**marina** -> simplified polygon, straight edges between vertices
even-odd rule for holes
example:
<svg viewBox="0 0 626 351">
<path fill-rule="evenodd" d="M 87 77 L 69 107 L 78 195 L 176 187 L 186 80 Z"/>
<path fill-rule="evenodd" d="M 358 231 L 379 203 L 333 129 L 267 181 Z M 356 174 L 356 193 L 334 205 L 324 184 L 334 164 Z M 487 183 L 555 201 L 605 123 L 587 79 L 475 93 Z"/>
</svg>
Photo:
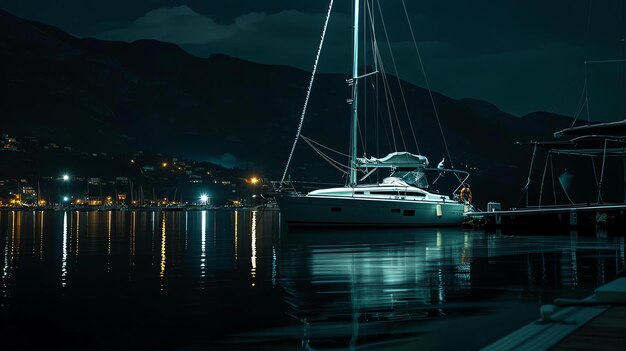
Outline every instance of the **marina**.
<svg viewBox="0 0 626 351">
<path fill-rule="evenodd" d="M 373 0 L 284 1 L 280 0 L 234 1 L 197 0 L 112 2 L 0 0 L 0 85 L 0 350 L 300 350 L 304 351 L 473 350 L 624 350 L 626 343 L 626 0 L 603 2 L 500 2 Z"/>
</svg>

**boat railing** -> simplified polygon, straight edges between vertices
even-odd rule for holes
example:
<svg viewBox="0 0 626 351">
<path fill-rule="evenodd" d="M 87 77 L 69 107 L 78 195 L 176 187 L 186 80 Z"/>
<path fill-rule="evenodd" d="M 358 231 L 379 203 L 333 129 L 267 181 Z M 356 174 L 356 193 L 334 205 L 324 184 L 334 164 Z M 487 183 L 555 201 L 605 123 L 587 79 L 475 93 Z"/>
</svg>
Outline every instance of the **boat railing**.
<svg viewBox="0 0 626 351">
<path fill-rule="evenodd" d="M 278 194 L 287 195 L 301 195 L 308 192 L 322 188 L 330 186 L 336 187 L 344 186 L 344 184 L 332 183 L 317 182 L 297 181 L 271 181 L 272 188 L 272 192 L 267 195 L 274 195 Z"/>
<path fill-rule="evenodd" d="M 453 196 L 458 193 L 460 189 L 470 176 L 469 172 L 462 170 L 457 169 L 439 168 L 424 168 L 425 171 L 433 173 L 437 172 L 438 174 L 437 178 L 431 182 L 431 185 L 435 184 L 439 180 L 441 176 L 447 173 L 454 174 L 458 181 L 458 185 L 457 185 L 452 192 Z"/>
</svg>

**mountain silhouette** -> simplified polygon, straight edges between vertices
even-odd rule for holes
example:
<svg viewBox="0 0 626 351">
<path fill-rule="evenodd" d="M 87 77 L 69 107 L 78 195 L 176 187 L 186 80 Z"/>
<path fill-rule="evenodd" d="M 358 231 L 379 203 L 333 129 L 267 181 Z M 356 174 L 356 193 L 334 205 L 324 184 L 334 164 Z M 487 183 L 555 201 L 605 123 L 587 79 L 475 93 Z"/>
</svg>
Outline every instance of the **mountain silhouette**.
<svg viewBox="0 0 626 351">
<path fill-rule="evenodd" d="M 145 40 L 129 43 L 77 38 L 49 25 L 21 19 L 0 10 L 0 59 L 2 63 L 2 93 L 0 97 L 0 110 L 3 116 L 2 131 L 84 149 L 109 152 L 156 151 L 197 159 L 256 169 L 269 177 L 280 177 L 299 121 L 310 73 L 290 67 L 255 63 L 220 54 L 204 58 L 193 56 L 174 44 Z M 492 200 L 513 203 L 519 195 L 528 173 L 531 148 L 514 145 L 519 141 L 551 139 L 553 131 L 570 126 L 572 119 L 541 111 L 519 118 L 502 111 L 490 103 L 472 99 L 454 99 L 432 92 L 439 118 L 455 167 L 472 171 L 470 181 L 480 203 Z M 350 88 L 346 83 L 346 74 L 319 74 L 316 78 L 303 131 L 304 135 L 338 151 L 347 152 L 350 106 L 346 101 L 350 96 Z M 399 125 L 391 128 L 384 105 L 378 105 L 379 122 L 374 103 L 371 99 L 362 110 L 366 112 L 359 123 L 366 148 L 360 151 L 368 156 L 382 157 L 397 149 L 418 153 L 401 100 L 396 100 Z M 445 156 L 447 168 L 451 165 L 428 92 L 423 88 L 401 81 L 419 150 L 435 165 Z M 290 173 L 292 178 L 343 182 L 344 178 L 300 141 Z M 393 96 L 399 96 L 399 89 L 394 76 L 387 76 Z M 368 83 L 363 90 L 374 89 Z"/>
</svg>

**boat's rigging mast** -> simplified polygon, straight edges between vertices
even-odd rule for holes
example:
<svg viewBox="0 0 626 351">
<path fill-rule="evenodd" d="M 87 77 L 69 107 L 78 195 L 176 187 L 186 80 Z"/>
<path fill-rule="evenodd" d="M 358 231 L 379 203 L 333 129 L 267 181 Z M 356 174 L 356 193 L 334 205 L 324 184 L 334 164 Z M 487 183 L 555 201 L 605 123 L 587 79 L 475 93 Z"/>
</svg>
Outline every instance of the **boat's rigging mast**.
<svg viewBox="0 0 626 351">
<path fill-rule="evenodd" d="M 363 157 L 368 157 L 368 127 L 367 101 L 368 90 L 367 79 L 374 74 L 374 79 L 370 79 L 375 97 L 373 101 L 375 111 L 376 155 L 380 155 L 380 142 L 379 133 L 381 124 L 384 129 L 388 145 L 392 146 L 394 151 L 398 151 L 398 144 L 408 151 L 400 115 L 405 114 L 411 134 L 418 154 L 421 152 L 410 114 L 402 81 L 400 80 L 398 67 L 379 0 L 353 0 L 353 26 L 352 30 L 353 52 L 352 73 L 348 83 L 351 87 L 351 107 L 349 155 L 347 165 L 338 166 L 339 162 L 326 155 L 318 146 L 323 146 L 309 138 L 302 139 L 327 162 L 343 172 L 348 169 L 347 184 L 354 187 L 357 183 L 357 171 L 358 143 L 362 144 Z M 281 179 L 284 183 L 298 141 L 301 137 L 302 128 L 319 60 L 333 5 L 331 0 L 328 9 L 313 69 L 294 141 Z M 401 1 L 416 52 L 420 68 L 422 73 L 445 148 L 450 168 L 454 168 L 451 156 L 419 50 L 404 0 Z M 388 53 L 384 52 L 385 58 L 390 58 L 396 78 L 397 88 L 392 86 L 383 62 L 383 55 L 378 46 L 378 40 L 374 20 L 381 25 L 387 44 Z M 371 44 L 371 55 L 374 68 L 372 72 L 368 72 L 367 60 L 368 56 L 368 33 Z M 388 121 L 380 123 L 380 113 L 381 101 L 385 106 Z M 400 95 L 402 106 L 394 98 L 393 90 Z M 379 85 L 382 90 L 385 99 L 379 99 Z M 359 111 L 359 98 L 364 104 L 365 108 Z M 365 73 L 359 74 L 359 65 L 364 67 Z M 364 44 L 361 49 L 359 39 L 363 39 Z M 361 28 L 367 28 L 361 33 Z"/>
<path fill-rule="evenodd" d="M 358 112 L 358 86 L 359 76 L 358 72 L 359 60 L 359 30 L 360 0 L 354 0 L 353 38 L 353 55 L 352 86 L 351 117 L 352 115 L 350 130 L 350 162 L 349 185 L 355 187 L 357 183 L 356 170 L 357 146 L 357 134 Z"/>
</svg>

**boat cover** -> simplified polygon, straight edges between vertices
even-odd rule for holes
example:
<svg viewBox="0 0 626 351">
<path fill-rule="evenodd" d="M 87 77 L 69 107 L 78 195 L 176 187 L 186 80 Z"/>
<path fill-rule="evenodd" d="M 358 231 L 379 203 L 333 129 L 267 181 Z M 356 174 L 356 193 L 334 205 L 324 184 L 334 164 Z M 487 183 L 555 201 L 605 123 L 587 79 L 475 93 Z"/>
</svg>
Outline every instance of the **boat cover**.
<svg viewBox="0 0 626 351">
<path fill-rule="evenodd" d="M 368 158 L 357 158 L 357 167 L 362 168 L 392 167 L 401 168 L 416 168 L 427 167 L 429 163 L 428 159 L 424 156 L 420 155 L 416 155 L 408 152 L 393 152 L 382 158 L 376 158 L 372 157 Z"/>
</svg>

